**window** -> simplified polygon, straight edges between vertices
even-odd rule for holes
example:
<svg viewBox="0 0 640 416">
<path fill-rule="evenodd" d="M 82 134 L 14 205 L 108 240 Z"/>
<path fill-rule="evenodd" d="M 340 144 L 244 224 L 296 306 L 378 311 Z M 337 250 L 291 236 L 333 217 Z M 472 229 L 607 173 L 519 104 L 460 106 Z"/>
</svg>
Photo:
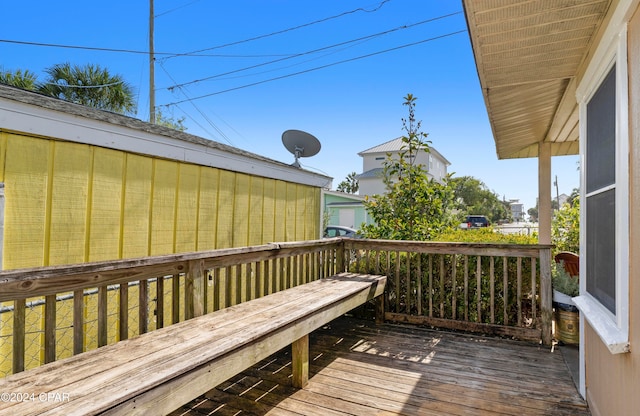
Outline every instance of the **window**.
<svg viewBox="0 0 640 416">
<path fill-rule="evenodd" d="M 615 216 L 607 214 L 615 212 L 616 181 L 615 174 L 616 168 L 615 159 L 616 137 L 616 81 L 614 65 L 587 104 L 586 135 L 586 194 L 586 290 L 612 313 L 616 314 L 615 274 L 616 242 Z"/>
<path fill-rule="evenodd" d="M 628 91 L 627 82 L 626 27 L 618 34 L 606 49 L 598 50 L 577 91 L 580 108 L 580 141 L 582 197 L 581 211 L 581 295 L 574 299 L 587 321 L 612 353 L 628 352 L 629 315 L 628 294 L 629 281 L 628 258 L 629 235 L 628 180 Z"/>
</svg>

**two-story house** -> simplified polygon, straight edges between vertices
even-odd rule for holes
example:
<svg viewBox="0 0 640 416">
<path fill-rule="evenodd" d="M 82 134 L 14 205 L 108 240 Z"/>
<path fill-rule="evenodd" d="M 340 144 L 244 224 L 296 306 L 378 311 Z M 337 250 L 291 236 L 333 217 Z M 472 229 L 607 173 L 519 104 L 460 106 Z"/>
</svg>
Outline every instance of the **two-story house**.
<svg viewBox="0 0 640 416">
<path fill-rule="evenodd" d="M 385 194 L 386 188 L 383 179 L 383 165 L 389 153 L 394 158 L 398 158 L 404 144 L 401 137 L 400 137 L 358 153 L 363 159 L 363 173 L 355 177 L 359 183 L 359 195 L 366 196 L 364 195 Z M 416 156 L 416 163 L 423 165 L 429 177 L 441 183 L 447 174 L 447 168 L 451 163 L 433 147 L 429 146 L 429 151 L 420 151 Z"/>
</svg>

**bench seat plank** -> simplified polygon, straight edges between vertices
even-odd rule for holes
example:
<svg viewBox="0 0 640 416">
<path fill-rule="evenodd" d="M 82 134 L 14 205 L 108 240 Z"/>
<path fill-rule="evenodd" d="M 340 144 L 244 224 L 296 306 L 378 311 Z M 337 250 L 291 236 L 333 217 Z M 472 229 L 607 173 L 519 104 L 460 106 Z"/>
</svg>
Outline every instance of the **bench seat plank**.
<svg viewBox="0 0 640 416">
<path fill-rule="evenodd" d="M 0 391 L 40 394 L 68 394 L 68 400 L 60 402 L 35 400 L 31 403 L 0 403 L 0 414 L 22 414 L 29 415 L 52 414 L 161 414 L 168 413 L 248 367 L 370 299 L 383 293 L 385 277 L 344 273 L 296 287 L 180 323 L 8 377 L 0 381 Z"/>
</svg>

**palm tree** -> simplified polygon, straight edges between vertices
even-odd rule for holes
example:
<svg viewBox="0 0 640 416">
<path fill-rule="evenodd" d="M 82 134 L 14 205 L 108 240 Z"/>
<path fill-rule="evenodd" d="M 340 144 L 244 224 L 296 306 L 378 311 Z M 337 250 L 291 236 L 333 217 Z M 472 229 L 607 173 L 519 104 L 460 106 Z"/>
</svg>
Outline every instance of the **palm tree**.
<svg viewBox="0 0 640 416">
<path fill-rule="evenodd" d="M 111 75 L 108 70 L 97 65 L 89 64 L 84 66 L 72 65 L 68 63 L 54 65 L 44 71 L 48 74 L 48 79 L 38 88 L 41 93 L 79 104 L 123 114 L 130 114 L 135 111 L 134 96 L 133 88 L 125 81 L 121 75 Z"/>
<path fill-rule="evenodd" d="M 31 90 L 37 90 L 37 76 L 32 72 L 28 70 L 23 71 L 19 69 L 12 71 L 11 70 L 5 71 L 0 71 L 0 83 L 5 84 L 24 89 Z"/>
</svg>

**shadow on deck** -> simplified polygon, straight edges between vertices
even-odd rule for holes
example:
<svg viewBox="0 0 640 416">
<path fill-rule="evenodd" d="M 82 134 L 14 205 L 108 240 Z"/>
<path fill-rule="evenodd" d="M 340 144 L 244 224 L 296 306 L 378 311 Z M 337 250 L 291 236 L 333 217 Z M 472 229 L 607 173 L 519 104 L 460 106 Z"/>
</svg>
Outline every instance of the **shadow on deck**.
<svg viewBox="0 0 640 416">
<path fill-rule="evenodd" d="M 372 322 L 350 318 L 341 318 L 310 335 L 310 382 L 304 390 L 291 388 L 291 354 L 289 349 L 284 350 L 222 384 L 215 389 L 175 411 L 172 415 L 365 415 L 403 414 L 408 415 L 478 415 L 482 414 L 539 415 L 590 415 L 588 408 L 577 392 L 560 351 L 550 352 L 549 348 L 524 342 L 387 324 L 376 327 Z"/>
</svg>

